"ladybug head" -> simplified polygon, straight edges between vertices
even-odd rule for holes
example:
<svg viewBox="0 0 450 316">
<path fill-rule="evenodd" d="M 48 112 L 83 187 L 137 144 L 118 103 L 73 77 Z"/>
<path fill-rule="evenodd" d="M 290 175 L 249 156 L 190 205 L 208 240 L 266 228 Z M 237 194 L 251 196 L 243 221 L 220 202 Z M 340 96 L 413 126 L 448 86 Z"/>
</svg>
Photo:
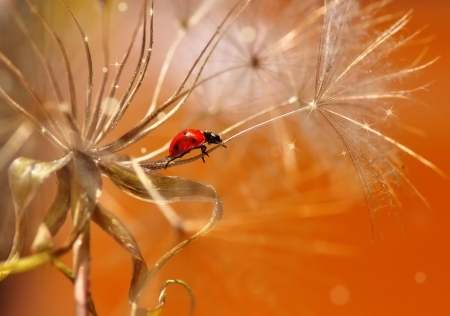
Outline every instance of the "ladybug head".
<svg viewBox="0 0 450 316">
<path fill-rule="evenodd" d="M 221 144 L 222 142 L 222 140 L 220 136 L 216 134 L 209 132 L 205 131 L 207 132 L 203 132 L 204 135 L 208 144 Z"/>
</svg>

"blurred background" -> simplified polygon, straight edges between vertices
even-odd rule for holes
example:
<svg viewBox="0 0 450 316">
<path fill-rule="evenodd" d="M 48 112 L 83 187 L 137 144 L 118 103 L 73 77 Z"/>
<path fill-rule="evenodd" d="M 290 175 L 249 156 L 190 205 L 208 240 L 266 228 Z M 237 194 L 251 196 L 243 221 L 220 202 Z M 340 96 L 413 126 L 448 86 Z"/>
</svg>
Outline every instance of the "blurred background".
<svg viewBox="0 0 450 316">
<path fill-rule="evenodd" d="M 384 238 L 373 238 L 368 213 L 356 173 L 350 161 L 337 152 L 321 156 L 320 152 L 328 143 L 307 147 L 309 135 L 289 134 L 280 139 L 277 123 L 262 128 L 213 153 L 204 165 L 199 161 L 167 170 L 165 174 L 190 178 L 213 185 L 223 199 L 225 215 L 217 229 L 204 238 L 188 246 L 166 265 L 148 287 L 141 302 L 143 306 L 156 306 L 159 287 L 167 279 L 181 279 L 192 287 L 197 299 L 196 315 L 448 315 L 450 290 L 450 237 L 449 182 L 407 155 L 401 155 L 410 179 L 430 204 L 430 209 L 415 195 L 406 190 L 396 211 L 400 219 L 400 226 L 394 213 L 379 215 Z M 412 61 L 423 47 L 428 47 L 424 61 L 440 56 L 439 60 L 415 77 L 408 79 L 408 85 L 417 87 L 433 82 L 425 91 L 420 91 L 413 96 L 429 105 L 415 104 L 394 108 L 400 128 L 388 130 L 387 134 L 432 162 L 449 175 L 450 143 L 450 109 L 447 95 L 450 81 L 450 2 L 446 0 L 395 0 L 386 7 L 388 12 L 405 12 L 414 8 L 413 19 L 406 27 L 408 34 L 428 25 L 421 38 L 427 38 L 419 50 L 414 46 L 402 48 L 392 60 L 401 64 L 403 56 Z M 9 277 L 0 283 L 0 315 L 72 315 L 74 310 L 72 285 L 49 265 L 37 270 Z M 99 315 L 127 315 L 129 309 L 127 300 L 131 263 L 128 255 L 97 227 L 92 225 L 92 292 Z M 134 234 L 149 265 L 187 236 L 172 229 L 154 205 L 134 200 L 105 180 L 102 203 L 120 217 Z M 145 153 L 162 146 L 191 121 L 194 127 L 218 132 L 231 124 L 228 115 L 206 115 L 196 109 L 208 100 L 204 93 L 191 96 L 189 106 L 166 123 L 162 129 L 129 150 L 131 154 Z M 189 297 L 183 289 L 174 286 L 168 288 L 167 303 L 162 315 L 188 315 Z M 30 237 L 34 235 L 45 208 L 51 202 L 53 179 L 29 208 Z M 6 260 L 13 235 L 9 227 L 13 226 L 12 209 L 1 208 L 0 260 Z M 208 218 L 211 206 L 207 204 L 174 205 L 181 217 L 203 220 Z M 134 124 L 144 113 L 150 97 L 141 91 L 136 102 L 136 108 L 116 132 L 116 136 Z M 37 145 L 42 141 L 41 135 L 33 135 L 20 154 L 49 160 L 53 155 Z M 175 88 L 184 68 L 171 72 L 160 99 L 166 99 Z M 79 43 L 73 51 L 74 74 L 82 77 L 83 49 Z M 99 36 L 95 32 L 95 23 L 85 16 L 81 21 L 86 27 L 95 51 Z M 14 62 L 30 72 L 26 75 L 36 80 L 28 57 L 18 53 Z M 132 18 L 136 8 L 130 4 L 124 11 L 117 0 L 113 16 L 123 14 Z M 18 45 L 12 37 L 0 39 L 2 52 Z M 48 8 L 55 26 L 64 22 L 58 15 L 62 7 Z M 12 26 L 5 13 L 0 12 L 2 34 Z M 155 29 L 162 52 L 171 43 Z M 7 206 L 7 183 L 3 182 L 1 197 Z M 192 61 L 195 52 L 176 56 L 181 60 Z M 128 25 L 114 25 L 112 29 L 134 27 L 134 20 Z M 163 61 L 163 55 L 155 53 L 153 64 Z M 169 15 L 161 8 L 159 19 L 167 19 Z M 150 77 L 147 84 L 154 85 L 156 78 Z M 2 117 L 14 114 L 2 109 Z M 67 31 L 61 37 L 77 36 Z M 72 259 L 68 256 L 62 259 L 69 265 Z M 116 53 L 113 48 L 111 57 L 113 64 Z M 72 0 L 75 11 L 81 8 Z M 168 38 L 175 32 L 167 29 Z M 84 89 L 84 80 L 79 89 Z"/>
</svg>

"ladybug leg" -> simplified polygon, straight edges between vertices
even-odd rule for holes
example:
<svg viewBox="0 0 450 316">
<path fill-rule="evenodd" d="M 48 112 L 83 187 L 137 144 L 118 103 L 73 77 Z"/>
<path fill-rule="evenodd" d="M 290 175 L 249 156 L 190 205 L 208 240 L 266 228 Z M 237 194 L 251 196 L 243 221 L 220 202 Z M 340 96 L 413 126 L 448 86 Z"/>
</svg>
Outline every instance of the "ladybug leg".
<svg viewBox="0 0 450 316">
<path fill-rule="evenodd" d="M 170 158 L 168 162 L 166 164 L 164 168 L 165 169 L 166 169 L 169 163 L 177 159 L 182 158 L 182 157 L 190 152 L 190 150 L 187 151 L 177 156 Z"/>
<path fill-rule="evenodd" d="M 221 144 L 222 147 L 226 148 L 228 147 L 223 144 Z"/>
<path fill-rule="evenodd" d="M 201 146 L 200 147 L 202 154 L 203 154 L 209 157 L 208 153 L 206 151 L 206 146 L 203 145 Z M 204 156 L 201 157 L 204 163 L 205 163 Z"/>
<path fill-rule="evenodd" d="M 167 163 L 165 164 L 164 169 L 166 169 L 169 163 L 176 159 L 176 156 L 175 158 L 169 159 Z"/>
<path fill-rule="evenodd" d="M 178 158 L 180 157 L 172 157 L 174 158 L 170 158 L 166 164 L 165 163 L 164 169 L 166 169 L 169 163 L 173 161 Z"/>
</svg>

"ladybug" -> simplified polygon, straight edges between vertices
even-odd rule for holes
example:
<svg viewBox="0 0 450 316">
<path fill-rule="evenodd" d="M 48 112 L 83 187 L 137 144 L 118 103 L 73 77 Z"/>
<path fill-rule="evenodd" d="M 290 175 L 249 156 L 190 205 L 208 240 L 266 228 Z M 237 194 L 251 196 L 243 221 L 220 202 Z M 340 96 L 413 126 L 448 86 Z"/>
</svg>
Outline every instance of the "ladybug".
<svg viewBox="0 0 450 316">
<path fill-rule="evenodd" d="M 204 132 L 199 130 L 193 129 L 186 129 L 175 136 L 172 141 L 169 148 L 169 154 L 170 160 L 165 164 L 165 169 L 169 163 L 174 160 L 182 157 L 194 149 L 201 149 L 202 154 L 209 156 L 206 149 L 205 143 L 212 144 L 221 144 L 226 148 L 222 143 L 222 139 L 219 135 L 206 131 Z M 203 155 L 202 157 L 203 162 L 205 162 Z"/>
</svg>

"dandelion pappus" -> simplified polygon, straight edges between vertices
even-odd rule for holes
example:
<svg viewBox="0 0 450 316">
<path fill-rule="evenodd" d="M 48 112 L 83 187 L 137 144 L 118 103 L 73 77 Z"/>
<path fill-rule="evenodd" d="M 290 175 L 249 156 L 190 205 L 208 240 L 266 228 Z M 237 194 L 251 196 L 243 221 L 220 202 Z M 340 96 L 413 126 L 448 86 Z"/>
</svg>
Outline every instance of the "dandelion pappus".
<svg viewBox="0 0 450 316">
<path fill-rule="evenodd" d="M 172 141 L 169 148 L 169 154 L 170 160 L 165 164 L 165 169 L 169 163 L 174 160 L 182 157 L 194 149 L 201 149 L 202 154 L 209 156 L 206 149 L 205 143 L 212 144 L 221 144 L 226 148 L 222 143 L 222 139 L 219 135 L 206 131 L 204 132 L 199 130 L 193 129 L 187 129 L 182 131 L 175 136 Z M 203 155 L 202 157 L 203 162 L 205 162 Z"/>
</svg>

